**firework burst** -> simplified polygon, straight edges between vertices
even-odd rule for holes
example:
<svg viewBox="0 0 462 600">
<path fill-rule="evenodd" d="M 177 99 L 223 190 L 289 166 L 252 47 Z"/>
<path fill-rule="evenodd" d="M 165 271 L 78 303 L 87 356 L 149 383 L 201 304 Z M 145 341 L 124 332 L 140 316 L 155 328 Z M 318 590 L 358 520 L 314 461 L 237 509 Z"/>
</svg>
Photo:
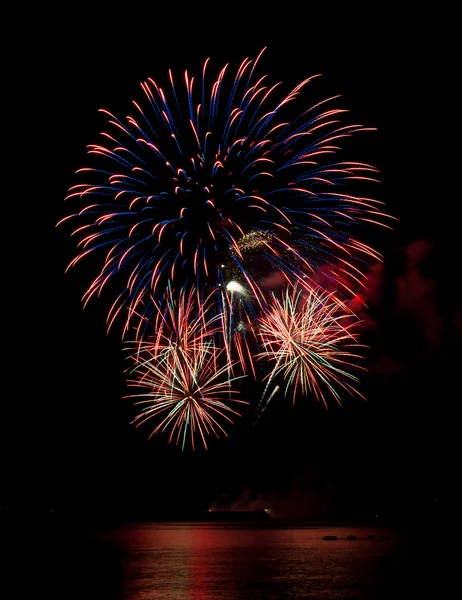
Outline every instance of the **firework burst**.
<svg viewBox="0 0 462 600">
<path fill-rule="evenodd" d="M 357 328 L 360 322 L 348 308 L 332 294 L 316 288 L 309 290 L 295 286 L 284 290 L 280 297 L 273 294 L 270 308 L 259 320 L 259 332 L 262 350 L 256 357 L 272 363 L 272 369 L 267 376 L 267 383 L 255 415 L 256 420 L 276 391 L 283 387 L 285 396 L 291 391 L 294 404 L 297 396 L 313 396 L 327 407 L 329 398 L 341 403 L 340 389 L 350 394 L 362 396 L 357 389 L 358 379 L 356 373 L 363 368 L 358 364 L 362 357 L 357 351 L 362 347 L 358 342 Z M 271 383 L 277 383 L 272 394 L 267 398 Z"/>
<path fill-rule="evenodd" d="M 137 393 L 125 397 L 136 400 L 135 405 L 142 407 L 132 423 L 139 426 L 157 417 L 157 424 L 153 429 L 151 435 L 159 432 L 170 431 L 169 442 L 181 443 L 183 450 L 188 437 L 194 450 L 195 439 L 198 435 L 207 450 L 206 437 L 212 434 L 218 437 L 220 433 L 227 435 L 222 422 L 232 423 L 240 413 L 229 405 L 248 404 L 237 398 L 238 392 L 232 388 L 235 381 L 244 376 L 232 376 L 234 363 L 227 362 L 225 348 L 219 348 L 214 344 L 215 322 L 220 321 L 217 316 L 208 317 L 207 304 L 200 312 L 200 319 L 193 317 L 198 314 L 194 306 L 195 293 L 180 296 L 180 301 L 176 302 L 170 293 L 167 310 L 157 313 L 156 332 L 152 340 L 134 342 L 129 358 L 133 365 L 128 371 L 127 384 L 138 389 Z"/>
<path fill-rule="evenodd" d="M 231 310 L 229 283 L 233 280 L 248 291 L 239 301 L 239 318 L 230 313 L 223 318 L 223 333 L 231 344 L 239 327 L 254 320 L 265 304 L 265 294 L 258 283 L 264 273 L 279 271 L 289 282 L 310 280 L 321 265 L 340 262 L 341 266 L 330 273 L 344 289 L 352 279 L 361 282 L 363 261 L 381 259 L 378 253 L 359 239 L 355 232 L 364 224 L 388 225 L 379 201 L 350 193 L 347 184 L 377 180 L 376 168 L 362 162 L 333 160 L 343 139 L 369 129 L 361 125 L 342 123 L 346 110 L 332 107 L 335 96 L 308 106 L 303 98 L 309 83 L 318 75 L 305 79 L 288 93 L 281 92 L 281 82 L 269 83 L 267 75 L 256 75 L 262 52 L 254 59 L 246 58 L 232 75 L 226 64 L 214 79 L 209 76 L 209 58 L 205 61 L 200 78 L 186 72 L 178 83 L 170 70 L 165 88 L 150 77 L 141 84 L 141 98 L 133 103 L 133 114 L 122 119 L 103 109 L 108 129 L 101 133 L 101 141 L 88 147 L 89 165 L 76 171 L 78 182 L 70 188 L 67 198 L 77 209 L 60 221 L 76 223 L 72 233 L 79 250 L 69 268 L 90 255 L 98 255 L 102 267 L 84 294 L 84 304 L 101 293 L 110 280 L 118 281 L 121 288 L 108 313 L 109 329 L 117 318 L 123 319 L 125 337 L 132 323 L 141 336 L 139 324 L 149 325 L 170 281 L 179 289 L 196 287 L 204 298 L 215 290 L 217 315 Z M 238 351 L 243 367 L 250 354 L 242 343 Z"/>
</svg>

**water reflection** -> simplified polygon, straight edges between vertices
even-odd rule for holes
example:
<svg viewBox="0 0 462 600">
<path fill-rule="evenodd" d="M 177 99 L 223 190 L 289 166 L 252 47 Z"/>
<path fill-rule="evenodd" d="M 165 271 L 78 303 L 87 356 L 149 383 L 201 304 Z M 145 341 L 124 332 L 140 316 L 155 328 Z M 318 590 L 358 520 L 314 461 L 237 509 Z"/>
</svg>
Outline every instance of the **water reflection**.
<svg viewBox="0 0 462 600">
<path fill-rule="evenodd" d="M 268 524 L 247 523 L 243 524 L 177 523 L 154 524 L 148 523 L 101 530 L 77 531 L 64 525 L 52 534 L 47 527 L 42 531 L 12 528 L 6 543 L 6 583 L 13 590 L 5 595 L 9 599 L 43 596 L 48 599 L 123 600 L 298 600 L 304 599 L 407 600 L 424 597 L 442 598 L 450 597 L 448 556 L 453 552 L 452 545 L 423 537 L 417 539 L 394 530 L 342 527 L 285 527 Z M 324 536 L 338 536 L 334 541 L 323 540 Z M 349 535 L 359 539 L 348 540 Z"/>
<path fill-rule="evenodd" d="M 126 528 L 104 534 L 122 552 L 122 584 L 125 598 L 132 600 L 144 598 L 161 598 L 165 600 L 242 600 L 254 598 L 269 599 L 331 598 L 378 598 L 382 581 L 381 574 L 399 542 L 394 535 L 385 537 L 383 531 L 368 529 L 273 528 L 254 526 L 195 524 L 156 524 Z M 336 535 L 339 539 L 355 534 L 356 540 L 338 539 L 334 542 L 322 540 L 325 535 Z M 367 539 L 377 535 L 382 539 Z"/>
</svg>

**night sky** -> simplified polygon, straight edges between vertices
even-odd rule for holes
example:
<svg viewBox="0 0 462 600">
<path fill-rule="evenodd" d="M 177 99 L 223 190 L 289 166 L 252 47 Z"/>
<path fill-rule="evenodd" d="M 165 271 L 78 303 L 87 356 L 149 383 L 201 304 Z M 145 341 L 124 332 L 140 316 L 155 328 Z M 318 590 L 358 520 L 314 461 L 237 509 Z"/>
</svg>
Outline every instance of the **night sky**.
<svg viewBox="0 0 462 600">
<path fill-rule="evenodd" d="M 448 129 L 453 118 L 448 102 L 455 59 L 441 21 L 436 15 L 354 14 L 273 15 L 237 12 L 223 22 L 220 17 L 136 11 L 103 15 L 80 9 L 64 18 L 42 12 L 28 15 L 27 24 L 12 23 L 16 46 L 8 94 L 12 110 L 3 115 L 13 141 L 7 149 L 7 193 L 8 217 L 3 223 L 5 240 L 4 319 L 8 334 L 4 357 L 3 429 L 4 506 L 23 515 L 53 510 L 73 515 L 85 514 L 151 517 L 167 514 L 183 515 L 214 506 L 226 508 L 271 508 L 283 518 L 411 520 L 448 514 L 456 470 L 455 448 L 456 412 L 460 397 L 459 375 L 462 327 L 458 288 L 460 276 L 459 248 L 453 233 L 461 225 L 456 215 L 460 186 L 449 165 Z M 210 441 L 210 450 L 182 451 L 159 434 L 148 440 L 149 429 L 130 426 L 134 408 L 124 399 L 124 361 L 118 333 L 106 333 L 105 319 L 110 300 L 94 301 L 83 311 L 80 300 L 89 282 L 84 269 L 63 273 L 74 252 L 73 242 L 54 224 L 67 214 L 63 201 L 76 169 L 85 162 L 85 146 L 95 141 L 105 121 L 96 113 L 100 107 L 125 116 L 145 77 L 164 80 L 168 70 L 198 72 L 209 55 L 215 68 L 256 56 L 264 46 L 268 47 L 260 69 L 290 86 L 315 73 L 322 73 L 321 95 L 339 94 L 356 121 L 379 129 L 360 144 L 365 160 L 380 168 L 382 182 L 376 194 L 399 220 L 393 231 L 376 238 L 374 246 L 383 253 L 384 263 L 370 272 L 369 310 L 364 334 L 369 372 L 361 388 L 368 401 L 348 400 L 343 407 L 327 411 L 313 399 L 303 399 L 293 408 L 280 399 L 267 411 L 258 431 L 251 431 L 249 412 L 228 429 L 229 437 Z"/>
</svg>

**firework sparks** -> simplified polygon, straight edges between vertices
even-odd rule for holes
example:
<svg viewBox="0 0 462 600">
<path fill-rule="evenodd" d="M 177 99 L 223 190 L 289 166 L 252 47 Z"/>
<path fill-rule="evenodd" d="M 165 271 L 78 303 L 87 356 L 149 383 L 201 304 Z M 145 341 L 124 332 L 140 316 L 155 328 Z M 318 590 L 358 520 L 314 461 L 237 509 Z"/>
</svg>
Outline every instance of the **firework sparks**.
<svg viewBox="0 0 462 600">
<path fill-rule="evenodd" d="M 270 83 L 267 75 L 257 75 L 264 49 L 255 59 L 245 58 L 233 74 L 226 64 L 215 77 L 209 75 L 209 58 L 198 78 L 186 71 L 178 81 L 169 70 L 166 86 L 150 78 L 141 83 L 140 99 L 134 101 L 132 114 L 122 119 L 102 108 L 106 125 L 99 142 L 88 146 L 88 164 L 76 171 L 76 181 L 65 199 L 74 208 L 57 224 L 72 223 L 71 236 L 76 240 L 77 252 L 68 269 L 93 256 L 99 264 L 83 297 L 84 307 L 93 298 L 118 289 L 108 311 L 107 326 L 109 331 L 117 320 L 122 323 L 122 339 L 132 338 L 130 384 L 141 389 L 138 399 L 143 408 L 134 421 L 138 426 L 156 416 L 161 419 L 152 432 L 170 430 L 170 442 L 200 436 L 205 447 L 207 435 L 225 432 L 221 424 L 238 413 L 228 404 L 243 401 L 233 398 L 237 370 L 257 378 L 256 361 L 267 361 L 271 368 L 256 414 L 260 414 L 281 388 L 285 395 L 312 395 L 325 404 L 330 396 L 340 403 L 340 391 L 357 394 L 357 344 L 354 315 L 346 310 L 346 302 L 364 282 L 367 265 L 382 258 L 359 234 L 375 225 L 391 229 L 383 204 L 366 193 L 358 195 L 357 187 L 378 181 L 374 166 L 342 157 L 344 140 L 371 128 L 345 121 L 347 110 L 333 106 L 339 96 L 306 102 L 306 93 L 314 74 L 285 93 L 281 82 Z M 274 288 L 286 289 L 278 297 Z"/>
<path fill-rule="evenodd" d="M 266 75 L 255 75 L 263 50 L 255 60 L 245 59 L 231 78 L 225 66 L 214 81 L 209 75 L 208 58 L 199 79 L 185 72 L 183 81 L 176 82 L 171 71 L 165 88 L 151 78 L 141 83 L 142 99 L 133 102 L 134 113 L 123 120 L 103 109 L 107 122 L 107 131 L 101 132 L 102 142 L 88 146 L 89 166 L 77 170 L 77 183 L 71 187 L 66 200 L 77 205 L 77 210 L 59 222 L 76 222 L 72 235 L 80 248 L 69 269 L 90 255 L 99 255 L 103 265 L 83 296 L 84 304 L 101 293 L 111 279 L 120 282 L 122 290 L 109 309 L 108 328 L 119 318 L 124 319 L 124 337 L 132 323 L 143 319 L 148 324 L 170 281 L 177 287 L 197 287 L 203 295 L 226 288 L 231 279 L 242 282 L 254 301 L 240 304 L 246 319 L 224 318 L 224 325 L 254 320 L 265 299 L 258 282 L 262 272 L 280 271 L 288 281 L 303 281 L 326 263 L 342 261 L 342 269 L 331 272 L 343 286 L 348 278 L 363 279 L 358 264 L 368 260 L 380 260 L 380 254 L 356 237 L 355 230 L 372 223 L 385 226 L 388 217 L 375 199 L 349 194 L 347 183 L 377 180 L 376 168 L 361 162 L 331 160 L 340 151 L 341 140 L 370 128 L 341 122 L 346 110 L 330 107 L 336 96 L 296 110 L 313 76 L 304 80 L 288 93 L 281 92 L 281 83 L 269 84 Z M 218 292 L 216 313 L 220 313 L 229 305 Z"/>
<path fill-rule="evenodd" d="M 137 401 L 133 404 L 143 407 L 133 422 L 138 426 L 156 417 L 160 420 L 150 435 L 170 430 L 169 442 L 181 443 L 183 449 L 189 436 L 193 450 L 195 446 L 195 439 L 198 435 L 207 450 L 206 437 L 212 434 L 218 437 L 220 432 L 227 435 L 221 422 L 233 422 L 232 418 L 240 414 L 231 405 L 248 403 L 235 397 L 239 393 L 232 388 L 234 382 L 244 376 L 231 376 L 233 365 L 224 360 L 227 351 L 216 347 L 213 341 L 215 316 L 208 320 L 206 306 L 202 311 L 200 320 L 191 320 L 194 294 L 181 296 L 181 301 L 178 305 L 171 297 L 166 312 L 158 313 L 157 330 L 153 340 L 136 342 L 129 358 L 135 365 L 129 369 L 128 385 L 137 388 L 139 392 L 126 397 Z"/>
<path fill-rule="evenodd" d="M 312 395 L 328 407 L 328 396 L 341 404 L 340 390 L 353 395 L 362 396 L 357 389 L 358 377 L 354 373 L 363 368 L 358 365 L 361 355 L 357 352 L 362 346 L 358 343 L 356 329 L 359 323 L 352 312 L 332 294 L 318 289 L 305 290 L 295 287 L 285 289 L 280 298 L 273 294 L 271 307 L 259 320 L 259 332 L 262 350 L 257 357 L 271 362 L 273 367 L 267 378 L 267 383 L 256 413 L 256 420 L 273 395 L 265 402 L 271 383 L 280 380 L 285 382 L 284 396 L 292 389 L 292 402 L 298 395 L 305 396 Z"/>
</svg>

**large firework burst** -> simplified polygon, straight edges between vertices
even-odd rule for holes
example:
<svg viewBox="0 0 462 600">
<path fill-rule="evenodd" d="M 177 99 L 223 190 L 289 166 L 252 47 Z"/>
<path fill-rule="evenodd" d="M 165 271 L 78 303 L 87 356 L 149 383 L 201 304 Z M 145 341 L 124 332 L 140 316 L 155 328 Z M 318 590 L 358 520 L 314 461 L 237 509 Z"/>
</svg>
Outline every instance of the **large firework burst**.
<svg viewBox="0 0 462 600">
<path fill-rule="evenodd" d="M 361 224 L 385 224 L 386 217 L 377 200 L 352 194 L 346 184 L 360 180 L 376 180 L 376 168 L 362 162 L 333 160 L 342 140 L 369 128 L 341 122 L 347 110 L 332 107 L 335 96 L 307 105 L 304 93 L 313 77 L 306 78 L 288 93 L 281 91 L 281 82 L 270 83 L 266 75 L 256 75 L 262 51 L 255 59 L 245 58 L 232 76 L 226 64 L 215 79 L 209 77 L 209 58 L 205 62 L 199 79 L 185 72 L 183 81 L 176 82 L 171 71 L 165 88 L 150 77 L 141 84 L 142 97 L 133 103 L 134 114 L 122 119 L 105 110 L 100 110 L 107 118 L 107 130 L 101 133 L 101 142 L 88 146 L 89 165 L 77 170 L 78 182 L 70 188 L 67 198 L 77 209 L 59 222 L 70 220 L 76 224 L 73 234 L 80 249 L 69 268 L 89 255 L 99 255 L 102 267 L 84 294 L 84 302 L 99 294 L 111 279 L 120 282 L 120 292 L 108 313 L 109 328 L 119 314 L 126 334 L 130 325 L 148 324 L 170 281 L 178 288 L 195 286 L 203 296 L 216 291 L 217 314 L 230 311 L 229 281 L 236 281 L 249 295 L 240 297 L 240 315 L 224 318 L 223 333 L 253 321 L 266 300 L 259 282 L 264 274 L 277 270 L 289 281 L 304 282 L 326 263 L 342 264 L 330 274 L 344 287 L 353 279 L 362 281 L 361 262 L 380 259 L 378 253 L 357 236 Z"/>
</svg>

